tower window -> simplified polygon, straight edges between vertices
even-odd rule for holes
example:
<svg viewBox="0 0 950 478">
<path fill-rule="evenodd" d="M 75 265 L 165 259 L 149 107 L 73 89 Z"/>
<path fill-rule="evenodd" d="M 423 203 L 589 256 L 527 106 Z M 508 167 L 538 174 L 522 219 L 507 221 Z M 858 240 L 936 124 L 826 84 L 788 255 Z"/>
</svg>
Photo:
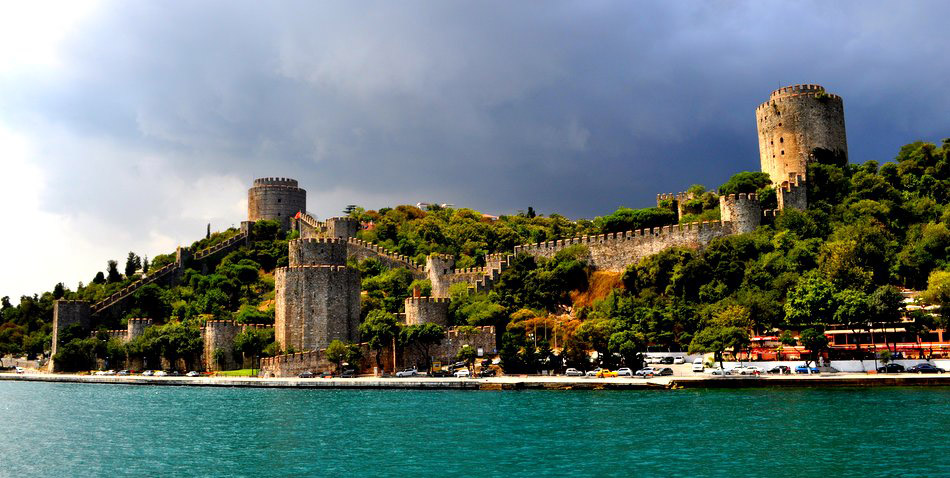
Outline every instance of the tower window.
<svg viewBox="0 0 950 478">
<path fill-rule="evenodd" d="M 774 141 L 770 141 L 770 145 L 774 145 Z"/>
<path fill-rule="evenodd" d="M 781 152 L 781 155 L 784 155 L 785 153 L 783 149 Z"/>
<path fill-rule="evenodd" d="M 280 198 L 278 198 L 277 201 L 277 203 L 281 203 L 282 199 Z"/>
<path fill-rule="evenodd" d="M 784 143 L 784 141 L 783 137 L 780 137 L 780 143 Z"/>
<path fill-rule="evenodd" d="M 782 126 L 782 123 L 780 122 L 779 121 L 778 126 Z"/>
</svg>

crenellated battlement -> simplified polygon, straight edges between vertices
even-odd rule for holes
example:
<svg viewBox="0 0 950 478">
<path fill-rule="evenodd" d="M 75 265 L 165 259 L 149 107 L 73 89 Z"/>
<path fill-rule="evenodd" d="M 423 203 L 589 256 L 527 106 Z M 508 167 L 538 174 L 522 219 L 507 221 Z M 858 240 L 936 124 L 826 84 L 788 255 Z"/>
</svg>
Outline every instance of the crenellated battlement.
<svg viewBox="0 0 950 478">
<path fill-rule="evenodd" d="M 129 320 L 128 318 L 128 323 L 139 323 L 150 324 L 152 323 L 152 319 L 148 318 L 130 318 Z"/>
<path fill-rule="evenodd" d="M 837 102 L 843 102 L 842 98 L 839 95 L 825 92 L 808 92 L 810 93 L 791 94 L 778 97 L 772 98 L 756 107 L 756 112 L 763 112 L 762 110 L 790 102 L 797 102 L 804 98 L 816 98 L 820 97 Z"/>
<path fill-rule="evenodd" d="M 290 178 L 278 177 L 268 177 L 264 178 L 259 178 L 254 180 L 253 183 L 254 187 L 273 186 L 281 186 L 298 187 L 298 181 L 294 179 Z"/>
<path fill-rule="evenodd" d="M 823 86 L 815 84 L 797 84 L 780 88 L 775 90 L 770 94 L 770 98 L 774 98 L 784 96 L 795 95 L 805 93 L 817 93 L 826 91 Z"/>
<path fill-rule="evenodd" d="M 318 238 L 306 238 L 294 239 L 289 242 L 292 243 L 302 243 L 325 244 L 344 244 L 349 241 L 338 238 L 332 238 L 320 237 Z"/>
<path fill-rule="evenodd" d="M 326 270 L 335 272 L 340 271 L 346 271 L 351 270 L 344 265 L 330 265 L 318 264 L 316 265 L 299 265 L 287 266 L 276 268 L 277 271 L 284 271 L 282 272 L 301 270 Z"/>
<path fill-rule="evenodd" d="M 454 327 L 447 330 L 447 338 L 452 339 L 471 336 L 475 335 L 486 334 L 494 336 L 495 334 L 495 326 L 478 326 L 470 327 L 466 326 L 465 328 Z"/>
<path fill-rule="evenodd" d="M 405 300 L 407 304 L 412 303 L 414 304 L 419 303 L 449 303 L 451 298 L 439 297 L 429 297 L 407 297 Z"/>
<path fill-rule="evenodd" d="M 420 266 L 414 263 L 413 259 L 407 256 L 396 253 L 377 245 L 355 237 L 351 237 L 346 240 L 348 244 L 367 250 L 377 255 L 391 260 L 397 262 L 400 266 L 408 268 L 417 272 L 421 273 L 422 269 Z"/>
</svg>

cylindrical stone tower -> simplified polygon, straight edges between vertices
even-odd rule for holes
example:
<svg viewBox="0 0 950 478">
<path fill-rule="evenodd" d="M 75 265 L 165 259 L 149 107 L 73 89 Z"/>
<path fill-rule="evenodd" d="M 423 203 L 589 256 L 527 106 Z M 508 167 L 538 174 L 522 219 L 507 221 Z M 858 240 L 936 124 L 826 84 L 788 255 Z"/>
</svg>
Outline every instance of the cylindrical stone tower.
<svg viewBox="0 0 950 478">
<path fill-rule="evenodd" d="M 756 114 L 762 171 L 769 174 L 776 188 L 788 181 L 791 173 L 803 176 L 807 180 L 807 163 L 815 158 L 815 151 L 821 149 L 832 155 L 847 159 L 847 147 L 842 97 L 824 92 L 822 85 L 804 84 L 781 88 L 772 92 L 768 101 L 757 107 Z"/>
<path fill-rule="evenodd" d="M 282 230 L 286 231 L 290 229 L 290 221 L 297 213 L 306 211 L 306 191 L 298 187 L 298 183 L 295 179 L 283 178 L 260 178 L 254 180 L 253 187 L 248 190 L 248 221 L 255 221 L 263 219 L 280 221 Z"/>
<path fill-rule="evenodd" d="M 308 239 L 297 239 L 289 242 L 289 266 L 295 266 L 318 265 L 337 265 L 342 266 L 346 265 L 347 253 L 347 244 L 344 240 L 321 238 L 310 238 Z"/>
</svg>

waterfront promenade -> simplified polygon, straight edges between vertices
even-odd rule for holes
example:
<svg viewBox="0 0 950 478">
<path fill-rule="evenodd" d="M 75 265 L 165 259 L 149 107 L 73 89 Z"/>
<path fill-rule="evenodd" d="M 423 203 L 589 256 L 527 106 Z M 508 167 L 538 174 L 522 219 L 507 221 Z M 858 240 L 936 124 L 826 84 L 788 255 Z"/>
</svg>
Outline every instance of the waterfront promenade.
<svg viewBox="0 0 950 478">
<path fill-rule="evenodd" d="M 950 374 L 919 375 L 915 374 L 849 374 L 845 373 L 802 375 L 775 375 L 724 377 L 715 377 L 708 375 L 643 378 L 630 378 L 626 377 L 606 378 L 552 376 L 508 376 L 485 378 L 440 378 L 418 377 L 406 378 L 384 377 L 332 378 L 189 377 L 102 376 L 36 373 L 19 374 L 1 373 L 0 381 L 29 381 L 71 383 L 171 386 L 222 387 L 341 389 L 523 390 L 535 389 L 558 390 L 642 390 L 647 389 L 666 390 L 708 388 L 809 387 L 920 386 L 950 386 Z"/>
</svg>

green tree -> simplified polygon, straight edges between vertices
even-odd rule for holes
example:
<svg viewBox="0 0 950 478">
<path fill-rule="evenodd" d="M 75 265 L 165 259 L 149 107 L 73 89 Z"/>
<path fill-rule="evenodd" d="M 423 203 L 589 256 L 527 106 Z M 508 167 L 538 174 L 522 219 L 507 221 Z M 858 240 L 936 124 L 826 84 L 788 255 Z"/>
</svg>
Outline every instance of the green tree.
<svg viewBox="0 0 950 478">
<path fill-rule="evenodd" d="M 121 281 L 121 276 L 118 271 L 117 266 L 118 265 L 117 261 L 109 260 L 107 263 L 107 277 L 106 279 L 108 283 L 113 283 Z"/>
<path fill-rule="evenodd" d="M 834 289 L 830 282 L 817 274 L 812 274 L 802 278 L 794 289 L 789 292 L 785 307 L 786 322 L 791 325 L 829 324 L 832 320 L 836 307 L 834 299 Z"/>
<path fill-rule="evenodd" d="M 736 352 L 749 345 L 750 341 L 748 330 L 741 327 L 712 325 L 699 331 L 694 335 L 689 347 L 689 353 L 713 353 L 715 361 L 719 363 L 721 369 L 723 369 L 724 351 L 729 350 Z"/>
<path fill-rule="evenodd" d="M 474 374 L 473 366 L 474 362 L 477 357 L 477 352 L 475 348 L 470 345 L 465 345 L 460 348 L 456 356 L 456 360 L 465 362 L 467 367 Z"/>
<path fill-rule="evenodd" d="M 806 368 L 812 360 L 817 365 L 819 355 L 828 347 L 828 338 L 823 333 L 813 328 L 808 328 L 800 331 L 799 338 L 802 345 L 809 350 L 809 355 L 810 359 L 806 360 Z"/>
<path fill-rule="evenodd" d="M 141 258 L 134 253 L 130 251 L 128 254 L 124 270 L 126 278 L 131 278 L 140 267 L 141 265 Z"/>
<path fill-rule="evenodd" d="M 625 330 L 615 333 L 610 336 L 608 343 L 608 349 L 611 353 L 618 354 L 623 358 L 624 364 L 637 370 L 643 366 L 642 353 L 645 349 L 646 345 L 646 339 L 644 334 L 630 330 Z"/>
<path fill-rule="evenodd" d="M 438 324 L 432 323 L 425 323 L 420 325 L 414 325 L 402 327 L 400 331 L 400 342 L 406 346 L 415 346 L 421 351 L 422 355 L 425 359 L 425 370 L 431 369 L 431 359 L 430 350 L 431 346 L 440 343 L 445 337 L 445 328 Z"/>
<path fill-rule="evenodd" d="M 375 354 L 375 360 L 377 367 L 381 372 L 383 368 L 381 358 L 381 353 L 383 348 L 393 345 L 393 340 L 398 331 L 398 326 L 394 315 L 385 311 L 379 310 L 374 310 L 367 315 L 365 322 L 360 325 L 359 329 L 363 340 L 368 343 L 370 349 L 374 350 Z"/>
<path fill-rule="evenodd" d="M 342 369 L 342 363 L 346 358 L 349 352 L 349 348 L 346 344 L 339 340 L 332 340 L 325 350 L 326 359 L 336 364 L 336 369 L 339 373 Z"/>
</svg>

